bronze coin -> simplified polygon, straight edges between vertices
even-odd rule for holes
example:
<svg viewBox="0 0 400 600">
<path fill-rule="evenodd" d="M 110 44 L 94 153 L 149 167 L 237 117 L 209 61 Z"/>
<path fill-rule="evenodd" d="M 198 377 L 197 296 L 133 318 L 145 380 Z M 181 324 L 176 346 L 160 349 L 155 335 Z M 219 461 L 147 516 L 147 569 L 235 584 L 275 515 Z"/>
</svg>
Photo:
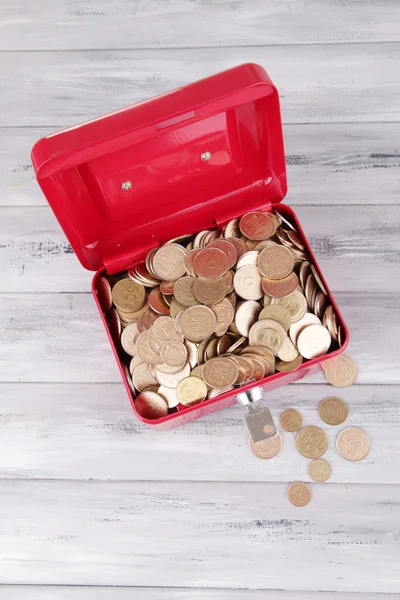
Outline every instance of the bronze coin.
<svg viewBox="0 0 400 600">
<path fill-rule="evenodd" d="M 258 320 L 268 319 L 272 319 L 276 321 L 281 324 L 285 331 L 288 331 L 291 324 L 290 314 L 286 309 L 281 306 L 274 304 L 263 308 L 259 315 Z"/>
<path fill-rule="evenodd" d="M 295 291 L 298 285 L 298 279 L 297 274 L 293 272 L 285 278 L 279 279 L 272 279 L 265 277 L 262 278 L 262 289 L 264 293 L 274 298 L 286 296 L 290 294 Z"/>
<path fill-rule="evenodd" d="M 197 275 L 207 279 L 216 279 L 223 276 L 226 272 L 229 264 L 227 255 L 221 250 L 217 248 L 207 247 L 196 254 L 193 260 L 193 269 Z"/>
<path fill-rule="evenodd" d="M 249 435 L 249 446 L 253 454 L 257 457 L 263 459 L 270 459 L 277 455 L 281 449 L 282 443 L 282 439 L 279 433 L 274 436 L 266 439 L 256 443 L 252 439 Z"/>
<path fill-rule="evenodd" d="M 197 305 L 188 308 L 184 311 L 180 320 L 180 328 L 184 336 L 193 342 L 198 342 L 206 339 L 214 332 L 216 325 L 216 318 L 214 312 L 209 307 L 201 305 Z"/>
<path fill-rule="evenodd" d="M 213 388 L 219 388 L 229 386 L 234 384 L 238 376 L 239 371 L 237 366 L 233 361 L 228 358 L 222 357 L 217 357 L 209 360 L 203 365 L 202 375 L 206 384 Z"/>
<path fill-rule="evenodd" d="M 170 244 L 166 244 L 160 247 L 153 256 L 153 268 L 157 277 L 163 280 L 177 280 L 185 274 L 186 270 L 184 260 L 187 251 L 180 245 L 175 243 Z"/>
<path fill-rule="evenodd" d="M 148 296 L 148 301 L 151 308 L 157 313 L 161 315 L 170 315 L 170 308 L 167 304 L 161 292 L 159 287 L 152 289 Z"/>
<path fill-rule="evenodd" d="M 331 467 L 329 463 L 325 459 L 321 458 L 318 458 L 311 461 L 308 466 L 308 473 L 311 479 L 317 482 L 324 482 L 330 477 L 331 473 Z"/>
<path fill-rule="evenodd" d="M 350 461 L 359 461 L 366 457 L 370 449 L 370 441 L 366 433 L 362 430 L 356 427 L 348 427 L 340 432 L 337 438 L 336 444 L 337 450 L 342 457 Z"/>
<path fill-rule="evenodd" d="M 188 274 L 194 277 L 196 274 L 193 267 L 193 259 L 200 251 L 199 247 L 194 249 L 190 250 L 184 258 L 184 262 L 186 270 Z"/>
<path fill-rule="evenodd" d="M 238 257 L 238 253 L 235 244 L 231 240 L 227 239 L 220 238 L 213 241 L 206 248 L 216 248 L 224 252 L 228 259 L 228 269 L 232 268 L 236 263 Z"/>
<path fill-rule="evenodd" d="M 160 395 L 154 392 L 146 391 L 142 391 L 137 397 L 135 401 L 135 407 L 138 414 L 144 418 L 151 420 L 165 417 L 168 413 L 168 404 Z"/>
<path fill-rule="evenodd" d="M 234 238 L 229 238 L 229 241 L 235 246 L 237 253 L 237 260 L 243 255 L 247 252 L 247 247 L 245 242 L 241 239 L 237 237 L 232 237 Z"/>
<path fill-rule="evenodd" d="M 235 314 L 234 309 L 232 305 L 228 299 L 224 298 L 223 300 L 216 304 L 210 306 L 216 317 L 216 323 L 215 332 L 217 336 L 221 335 L 227 330 L 229 326 L 232 322 Z"/>
<path fill-rule="evenodd" d="M 303 361 L 303 357 L 299 354 L 295 359 L 289 362 L 286 362 L 281 360 L 277 360 L 275 364 L 276 368 L 277 371 L 282 372 L 291 372 L 295 370 L 301 365 Z"/>
<path fill-rule="evenodd" d="M 303 318 L 306 313 L 307 309 L 307 303 L 305 298 L 303 294 L 297 289 L 290 294 L 282 297 L 272 298 L 271 304 L 280 306 L 286 309 L 290 316 L 291 323 L 296 322 Z"/>
<path fill-rule="evenodd" d="M 346 355 L 341 354 L 340 356 L 336 357 L 329 362 L 329 366 L 325 369 L 324 363 L 322 366 L 325 370 L 325 375 L 327 379 L 333 386 L 340 387 L 346 387 L 351 385 L 357 380 L 358 370 L 355 361 Z"/>
<path fill-rule="evenodd" d="M 301 507 L 306 506 L 310 502 L 312 495 L 310 487 L 306 484 L 302 482 L 295 482 L 288 487 L 287 493 L 289 501 L 296 507 Z"/>
<path fill-rule="evenodd" d="M 162 347 L 160 352 L 160 356 L 163 363 L 172 367 L 183 367 L 186 363 L 188 355 L 187 349 L 185 345 L 181 342 L 177 340 L 171 340 L 164 343 Z"/>
<path fill-rule="evenodd" d="M 216 304 L 222 300 L 225 296 L 227 291 L 227 286 L 224 277 L 222 277 L 215 279 L 206 279 L 198 276 L 193 283 L 192 291 L 197 301 L 203 304 L 210 305 Z"/>
<path fill-rule="evenodd" d="M 95 292 L 101 308 L 103 312 L 107 312 L 111 309 L 112 305 L 112 297 L 111 286 L 109 282 L 106 277 L 101 276 L 96 280 L 95 287 Z"/>
<path fill-rule="evenodd" d="M 275 246 L 268 246 L 261 251 L 259 256 L 258 265 L 259 270 L 262 275 L 271 279 L 278 280 L 285 278 L 292 272 L 294 265 L 294 261 L 292 253 L 287 248 L 277 245 Z"/>
<path fill-rule="evenodd" d="M 296 447 L 302 455 L 308 458 L 318 458 L 324 454 L 328 447 L 328 439 L 326 433 L 321 428 L 314 426 L 306 426 L 299 431 L 296 437 Z"/>
<path fill-rule="evenodd" d="M 305 261 L 301 263 L 299 274 L 300 284 L 303 289 L 305 288 L 306 282 L 308 278 L 311 273 L 311 266 L 309 262 Z"/>
<path fill-rule="evenodd" d="M 280 423 L 283 429 L 289 432 L 293 432 L 297 431 L 301 428 L 302 424 L 302 416 L 297 410 L 293 409 L 288 409 L 281 413 L 280 418 Z"/>
<path fill-rule="evenodd" d="M 253 376 L 254 372 L 254 367 L 252 362 L 243 356 L 231 354 L 228 358 L 233 361 L 237 365 L 238 369 L 238 375 L 236 379 L 235 384 L 241 384 L 245 382 L 250 380 Z"/>
<path fill-rule="evenodd" d="M 318 285 L 323 294 L 326 296 L 328 293 L 323 283 L 319 274 L 314 265 L 309 265 L 311 266 L 311 270 Z"/>
<path fill-rule="evenodd" d="M 195 278 L 186 276 L 177 280 L 175 283 L 173 292 L 176 300 L 182 305 L 186 307 L 192 306 L 198 303 L 196 299 L 193 294 L 192 289 Z"/>
<path fill-rule="evenodd" d="M 160 282 L 160 291 L 164 294 L 172 295 L 173 294 L 175 281 L 171 281 L 165 280 Z"/>
<path fill-rule="evenodd" d="M 250 212 L 242 216 L 239 223 L 240 231 L 251 240 L 262 240 L 271 237 L 275 230 L 275 225 L 270 213 L 260 212 Z"/>
<path fill-rule="evenodd" d="M 137 311 L 145 304 L 146 296 L 146 292 L 144 286 L 137 283 L 128 278 L 123 278 L 116 283 L 112 289 L 112 299 L 117 308 L 128 311 Z"/>
<path fill-rule="evenodd" d="M 348 415 L 348 409 L 347 405 L 341 398 L 335 397 L 330 396 L 322 400 L 319 406 L 319 414 L 321 419 L 326 423 L 330 425 L 338 425 L 343 423 L 346 419 Z"/>
<path fill-rule="evenodd" d="M 193 376 L 188 376 L 180 381 L 177 386 L 176 391 L 177 397 L 180 403 L 185 406 L 192 406 L 201 402 L 206 398 L 207 394 L 207 387 L 205 382 L 201 378 Z"/>
</svg>

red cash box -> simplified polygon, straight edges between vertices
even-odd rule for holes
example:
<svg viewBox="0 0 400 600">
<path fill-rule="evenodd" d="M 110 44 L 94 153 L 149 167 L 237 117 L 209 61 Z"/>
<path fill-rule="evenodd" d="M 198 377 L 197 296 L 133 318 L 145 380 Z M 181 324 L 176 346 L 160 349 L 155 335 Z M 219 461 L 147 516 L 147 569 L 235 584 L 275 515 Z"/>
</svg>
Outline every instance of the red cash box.
<svg viewBox="0 0 400 600">
<path fill-rule="evenodd" d="M 285 197 L 287 191 L 286 170 L 278 91 L 263 68 L 256 64 L 244 64 L 152 99 L 43 138 L 36 143 L 32 151 L 32 160 L 38 182 L 78 258 L 86 269 L 96 271 L 92 284 L 92 292 L 116 359 L 133 409 L 140 420 L 159 430 L 175 427 L 234 404 L 237 393 L 262 386 L 266 392 L 322 370 L 321 362 L 340 354 L 348 344 L 348 331 L 294 211 L 286 205 L 279 206 L 279 212 L 294 223 L 303 239 L 312 261 L 325 287 L 344 334 L 341 347 L 321 357 L 305 361 L 294 371 L 276 373 L 156 420 L 145 419 L 136 413 L 134 400 L 119 353 L 96 295 L 96 282 L 102 274 L 113 275 L 143 261 L 150 250 L 182 235 L 222 227 L 231 220 L 253 210 L 269 211 Z"/>
</svg>

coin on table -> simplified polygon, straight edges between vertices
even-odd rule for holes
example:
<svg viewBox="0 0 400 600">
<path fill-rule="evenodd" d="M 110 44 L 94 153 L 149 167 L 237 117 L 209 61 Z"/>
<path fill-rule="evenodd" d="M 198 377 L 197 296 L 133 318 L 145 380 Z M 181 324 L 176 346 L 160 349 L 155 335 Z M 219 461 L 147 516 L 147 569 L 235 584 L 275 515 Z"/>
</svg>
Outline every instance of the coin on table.
<svg viewBox="0 0 400 600">
<path fill-rule="evenodd" d="M 290 250 L 280 245 L 268 246 L 261 251 L 259 256 L 258 265 L 259 270 L 262 275 L 271 279 L 281 279 L 287 276 L 292 272 L 294 265 L 294 259 Z"/>
<path fill-rule="evenodd" d="M 202 376 L 206 384 L 213 388 L 220 388 L 232 385 L 236 382 L 239 372 L 238 368 L 234 361 L 229 358 L 223 357 L 217 357 L 209 360 L 203 365 Z"/>
<path fill-rule="evenodd" d="M 165 244 L 158 249 L 154 255 L 153 260 L 153 270 L 159 279 L 175 281 L 184 275 L 186 271 L 184 259 L 186 255 L 186 251 L 181 245 L 174 243 L 169 244 Z"/>
<path fill-rule="evenodd" d="M 297 348 L 302 356 L 307 359 L 311 359 L 322 356 L 328 351 L 332 341 L 328 330 L 322 324 L 314 324 L 306 326 L 297 337 Z"/>
<path fill-rule="evenodd" d="M 293 409 L 287 409 L 281 413 L 280 418 L 280 423 L 283 429 L 289 432 L 293 432 L 297 431 L 301 428 L 302 424 L 302 416 L 297 410 Z"/>
<path fill-rule="evenodd" d="M 256 443 L 252 439 L 249 435 L 249 447 L 253 454 L 259 458 L 264 459 L 268 459 L 272 458 L 278 454 L 280 450 L 282 445 L 282 441 L 281 437 L 279 433 L 274 436 L 266 439 Z"/>
<path fill-rule="evenodd" d="M 116 283 L 112 289 L 112 299 L 116 307 L 126 311 L 133 312 L 139 310 L 144 305 L 146 298 L 146 292 L 144 286 L 137 283 L 128 278 L 123 278 Z"/>
<path fill-rule="evenodd" d="M 260 212 L 256 211 L 254 212 L 249 212 L 242 216 L 239 222 L 239 227 L 242 234 L 252 240 L 263 240 L 272 236 L 275 231 L 275 225 L 270 213 Z"/>
<path fill-rule="evenodd" d="M 180 341 L 176 340 L 171 340 L 163 344 L 160 351 L 160 356 L 163 363 L 172 367 L 182 367 L 186 364 L 188 353 L 186 346 Z"/>
<path fill-rule="evenodd" d="M 203 379 L 195 376 L 188 376 L 179 382 L 176 389 L 176 394 L 179 402 L 185 406 L 192 406 L 201 402 L 207 397 L 207 386 Z"/>
<path fill-rule="evenodd" d="M 196 274 L 207 279 L 215 279 L 224 275 L 228 268 L 229 262 L 227 255 L 221 250 L 219 248 L 207 247 L 195 255 L 193 261 L 193 268 Z"/>
<path fill-rule="evenodd" d="M 273 279 L 265 277 L 262 278 L 262 288 L 265 293 L 273 298 L 283 297 L 287 296 L 295 291 L 298 285 L 298 278 L 295 272 L 292 271 L 287 277 L 280 279 Z"/>
<path fill-rule="evenodd" d="M 221 301 L 225 296 L 227 292 L 227 285 L 226 280 L 222 277 L 214 279 L 208 279 L 201 277 L 197 277 L 193 284 L 192 291 L 198 302 L 208 305 L 212 305 Z"/>
<path fill-rule="evenodd" d="M 337 450 L 342 457 L 350 461 L 359 461 L 366 457 L 370 449 L 370 439 L 364 431 L 356 427 L 348 427 L 340 432 L 337 438 L 336 443 Z"/>
<path fill-rule="evenodd" d="M 238 331 L 242 336 L 248 336 L 250 327 L 256 322 L 261 310 L 261 306 L 257 301 L 253 300 L 248 300 L 238 303 L 236 308 L 235 319 L 235 324 Z"/>
<path fill-rule="evenodd" d="M 281 324 L 285 331 L 288 331 L 291 324 L 291 320 L 290 315 L 286 309 L 276 304 L 272 304 L 264 307 L 261 311 L 258 318 L 259 320 L 266 319 L 272 319 L 276 321 Z"/>
<path fill-rule="evenodd" d="M 331 467 L 329 463 L 325 459 L 321 458 L 318 458 L 311 461 L 308 466 L 308 473 L 311 479 L 317 482 L 324 482 L 330 477 L 331 473 Z"/>
<path fill-rule="evenodd" d="M 259 271 L 256 266 L 246 265 L 237 270 L 234 277 L 234 288 L 236 293 L 245 300 L 259 300 L 263 295 L 261 284 L 262 279 Z"/>
<path fill-rule="evenodd" d="M 330 425 L 338 425 L 343 423 L 346 419 L 348 415 L 348 409 L 347 405 L 341 398 L 330 396 L 322 400 L 319 406 L 319 414 L 322 420 L 326 423 Z"/>
<path fill-rule="evenodd" d="M 201 305 L 196 305 L 186 309 L 182 314 L 179 325 L 184 336 L 193 342 L 198 342 L 204 340 L 210 336 L 214 331 L 217 323 L 215 314 L 209 307 Z"/>
<path fill-rule="evenodd" d="M 136 323 L 132 323 L 127 326 L 123 331 L 121 337 L 121 344 L 126 353 L 133 357 L 137 352 L 136 346 L 136 342 L 138 330 Z"/>
<path fill-rule="evenodd" d="M 286 338 L 286 333 L 281 324 L 271 319 L 264 319 L 253 324 L 249 332 L 249 341 L 250 345 L 262 345 L 270 349 L 275 355 L 282 347 Z"/>
<path fill-rule="evenodd" d="M 325 370 L 325 375 L 330 384 L 337 387 L 346 387 L 351 385 L 357 380 L 358 370 L 355 361 L 346 355 L 342 354 L 341 355 L 330 360 L 327 364 L 327 368 L 322 364 Z"/>
<path fill-rule="evenodd" d="M 328 439 L 326 433 L 321 428 L 314 426 L 306 426 L 299 431 L 296 437 L 296 448 L 301 454 L 307 458 L 318 458 L 324 454 L 328 447 Z"/>
<path fill-rule="evenodd" d="M 293 482 L 288 488 L 287 493 L 289 501 L 296 507 L 302 507 L 306 505 L 310 502 L 312 495 L 310 487 L 306 483 L 302 482 Z"/>
<path fill-rule="evenodd" d="M 147 419 L 158 419 L 164 417 L 168 414 L 168 405 L 165 399 L 155 392 L 149 391 L 142 391 L 137 397 L 135 401 L 135 408 L 139 415 Z"/>
</svg>

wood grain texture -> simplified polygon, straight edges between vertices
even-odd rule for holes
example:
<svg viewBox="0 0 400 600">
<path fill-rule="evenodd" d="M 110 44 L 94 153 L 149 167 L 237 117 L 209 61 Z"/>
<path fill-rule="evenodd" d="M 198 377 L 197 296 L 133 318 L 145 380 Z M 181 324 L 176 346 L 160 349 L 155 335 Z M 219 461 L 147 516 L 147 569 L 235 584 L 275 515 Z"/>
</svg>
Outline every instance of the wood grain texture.
<svg viewBox="0 0 400 600">
<path fill-rule="evenodd" d="M 239 600 L 243 599 L 252 600 L 337 600 L 337 592 L 299 592 L 289 591 L 243 590 L 224 589 L 178 588 L 101 587 L 95 586 L 39 586 L 31 585 L 27 586 L 9 585 L 3 585 L 0 589 L 8 600 L 54 600 L 55 596 L 59 600 L 132 600 L 132 597 L 136 600 Z M 375 594 L 363 593 L 363 600 L 400 600 L 400 594 Z M 340 593 L 340 600 L 356 600 L 353 593 Z"/>
<path fill-rule="evenodd" d="M 400 200 L 400 123 L 371 123 L 347 124 L 324 123 L 326 124 L 285 125 L 284 132 L 289 192 L 286 201 L 292 205 L 304 204 L 309 205 L 398 204 Z M 52 128 L 0 128 L 0 206 L 43 206 L 47 203 L 35 180 L 29 154 L 34 143 L 40 138 L 51 133 Z"/>
<path fill-rule="evenodd" d="M 400 72 L 397 68 L 400 54 L 400 43 L 383 44 L 364 44 L 282 47 L 192 49 L 178 50 L 150 50 L 59 52 L 3 52 L 0 67 L 0 78 L 3 88 L 0 98 L 0 126 L 48 126 L 56 128 L 71 126 L 181 86 L 187 83 L 245 62 L 257 62 L 264 66 L 280 91 L 283 122 L 288 123 L 400 121 L 400 106 L 396 97 L 400 81 Z"/>
<path fill-rule="evenodd" d="M 21 0 L 3 0 L 0 7 L 0 50 L 94 49 L 125 48 L 153 48 L 225 46 L 257 46 L 267 44 L 317 43 L 324 42 L 363 42 L 367 40 L 384 41 L 400 39 L 397 23 L 400 17 L 399 4 L 394 0 L 359 2 L 352 0 L 344 3 L 339 0 L 299 2 L 295 0 L 271 0 L 264 2 L 257 0 L 230 0 L 206 2 L 199 0 L 188 1 L 184 0 L 119 0 L 110 4 L 107 0 L 61 1 L 40 0 L 32 5 Z"/>
<path fill-rule="evenodd" d="M 2 342 L 0 346 L 0 382 L 87 382 L 99 383 L 120 382 L 120 376 L 93 299 L 90 294 L 14 294 L 0 296 L 0 330 L 2 334 Z M 400 322 L 397 294 L 387 295 L 336 293 L 335 297 L 350 331 L 351 344 L 349 352 L 358 363 L 360 370 L 358 384 L 400 384 L 400 372 L 395 358 L 398 353 L 398 341 L 400 337 Z M 324 381 L 322 373 L 303 380 L 307 383 L 320 383 Z"/>
<path fill-rule="evenodd" d="M 360 292 L 394 292 L 400 290 L 400 279 L 396 276 L 400 244 L 400 206 L 373 205 L 369 206 L 309 206 L 292 204 L 329 285 L 333 291 Z M 73 252 L 60 227 L 49 207 L 1 207 L 0 212 L 0 275 L 3 292 L 89 292 L 92 273 L 83 269 Z"/>
<path fill-rule="evenodd" d="M 307 471 L 308 461 L 297 452 L 294 444 L 295 434 L 281 432 L 283 443 L 281 452 L 273 460 L 259 460 L 248 449 L 248 436 L 244 421 L 245 410 L 239 406 L 234 406 L 176 429 L 165 432 L 156 432 L 138 421 L 132 411 L 122 384 L 0 384 L 1 427 L 0 448 L 0 478 L 125 480 L 205 481 L 289 482 L 296 479 L 310 481 Z M 357 385 L 345 390 L 337 390 L 328 385 L 296 385 L 292 384 L 265 395 L 264 404 L 269 406 L 278 426 L 280 412 L 294 406 L 302 413 L 304 425 L 318 425 L 326 431 L 330 446 L 325 456 L 332 466 L 332 475 L 327 485 L 342 483 L 400 484 L 398 461 L 400 453 L 399 426 L 400 422 L 399 385 Z M 369 434 L 372 449 L 366 459 L 355 464 L 341 458 L 334 447 L 339 430 L 350 425 L 361 427 Z M 323 397 L 339 394 L 349 405 L 349 416 L 346 423 L 338 427 L 326 426 L 318 416 L 318 406 Z"/>
<path fill-rule="evenodd" d="M 400 486 L 313 485 L 313 502 L 302 510 L 293 506 L 286 500 L 286 484 L 167 482 L 95 482 L 1 481 L 0 507 L 2 518 L 0 537 L 0 579 L 2 583 L 79 584 L 151 586 L 156 579 L 158 586 L 270 589 L 317 590 L 352 592 L 396 592 L 399 588 L 398 554 L 400 519 Z"/>
</svg>

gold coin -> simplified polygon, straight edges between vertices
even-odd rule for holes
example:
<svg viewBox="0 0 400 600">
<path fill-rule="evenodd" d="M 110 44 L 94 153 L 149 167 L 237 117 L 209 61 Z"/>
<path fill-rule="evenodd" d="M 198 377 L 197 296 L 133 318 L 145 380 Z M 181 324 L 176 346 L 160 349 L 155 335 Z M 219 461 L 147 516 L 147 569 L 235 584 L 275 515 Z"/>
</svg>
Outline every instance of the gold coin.
<svg viewBox="0 0 400 600">
<path fill-rule="evenodd" d="M 239 374 L 239 370 L 236 364 L 230 358 L 220 357 L 209 359 L 203 366 L 202 375 L 206 384 L 213 388 L 217 388 L 229 386 L 234 384 Z"/>
<path fill-rule="evenodd" d="M 146 298 L 146 292 L 144 286 L 137 283 L 128 278 L 123 278 L 116 283 L 112 289 L 112 299 L 116 307 L 127 312 L 133 312 L 139 310 L 144 305 Z"/>
<path fill-rule="evenodd" d="M 186 276 L 177 280 L 174 285 L 173 292 L 175 298 L 179 303 L 185 307 L 196 305 L 198 302 L 194 296 L 192 290 L 193 285 L 195 278 Z"/>
<path fill-rule="evenodd" d="M 202 373 L 203 365 L 198 364 L 198 365 L 195 366 L 190 373 L 190 376 L 202 378 Z"/>
<path fill-rule="evenodd" d="M 331 467 L 329 463 L 325 459 L 321 458 L 318 458 L 311 461 L 308 466 L 308 473 L 311 479 L 317 482 L 324 482 L 330 477 L 331 473 Z"/>
<path fill-rule="evenodd" d="M 296 482 L 291 484 L 288 488 L 287 493 L 289 501 L 296 507 L 301 507 L 305 506 L 310 502 L 312 495 L 310 487 L 306 483 L 302 482 Z"/>
<path fill-rule="evenodd" d="M 234 278 L 234 288 L 236 293 L 245 300 L 259 300 L 263 295 L 261 284 L 262 279 L 258 269 L 256 266 L 247 265 L 240 268 L 236 272 Z"/>
<path fill-rule="evenodd" d="M 250 449 L 255 456 L 262 459 L 268 459 L 272 458 L 278 454 L 280 450 L 282 445 L 282 441 L 281 437 L 279 433 L 274 436 L 266 439 L 256 443 L 252 439 L 249 435 L 249 445 Z"/>
<path fill-rule="evenodd" d="M 287 276 L 292 272 L 294 265 L 294 261 L 293 256 L 289 249 L 288 249 L 283 246 L 277 245 L 275 246 L 268 246 L 261 251 L 258 261 L 258 266 L 259 270 L 262 275 L 271 279 L 281 279 Z"/>
<path fill-rule="evenodd" d="M 298 357 L 293 360 L 289 362 L 287 362 L 280 360 L 276 361 L 275 366 L 277 371 L 282 372 L 291 372 L 295 370 L 301 365 L 303 361 L 303 357 L 299 354 Z"/>
<path fill-rule="evenodd" d="M 321 324 L 320 320 L 317 316 L 312 313 L 307 312 L 301 319 L 291 324 L 289 330 L 289 334 L 290 338 L 294 344 L 297 344 L 297 337 L 302 330 L 307 326 L 313 324 Z"/>
<path fill-rule="evenodd" d="M 188 376 L 180 381 L 177 386 L 176 390 L 176 394 L 179 402 L 185 406 L 192 406 L 201 402 L 206 398 L 207 394 L 207 388 L 206 384 L 203 380 L 198 377 L 192 376 Z"/>
<path fill-rule="evenodd" d="M 227 284 L 223 276 L 216 279 L 206 279 L 198 276 L 193 283 L 192 291 L 197 301 L 203 304 L 210 305 L 216 304 L 224 298 L 227 292 Z"/>
<path fill-rule="evenodd" d="M 151 386 L 157 385 L 157 381 L 153 375 L 150 369 L 150 365 L 146 362 L 142 362 L 137 365 L 133 370 L 132 375 L 132 379 L 134 387 L 140 392 Z"/>
<path fill-rule="evenodd" d="M 237 355 L 230 355 L 229 358 L 237 365 L 238 369 L 238 375 L 235 381 L 235 384 L 241 384 L 249 380 L 253 377 L 254 372 L 254 368 L 252 362 L 243 356 Z"/>
<path fill-rule="evenodd" d="M 190 366 L 188 362 L 184 367 L 177 372 L 171 373 L 166 373 L 162 371 L 156 365 L 155 371 L 155 375 L 156 379 L 159 384 L 168 388 L 176 388 L 179 382 L 190 374 Z"/>
<path fill-rule="evenodd" d="M 287 336 L 281 349 L 276 353 L 278 358 L 282 361 L 286 362 L 290 362 L 298 358 L 299 353 L 296 346 L 295 346 L 288 336 Z"/>
<path fill-rule="evenodd" d="M 280 418 L 280 423 L 283 429 L 289 432 L 293 432 L 297 431 L 301 428 L 302 424 L 302 416 L 297 410 L 293 409 L 288 409 L 281 413 Z"/>
<path fill-rule="evenodd" d="M 296 447 L 302 455 L 308 458 L 318 458 L 324 454 L 328 447 L 328 439 L 326 433 L 321 428 L 314 426 L 306 426 L 299 431 L 296 437 Z"/>
<path fill-rule="evenodd" d="M 171 244 L 165 244 L 158 249 L 154 255 L 153 260 L 153 269 L 157 277 L 163 280 L 170 280 L 174 281 L 182 277 L 186 272 L 185 264 L 184 260 L 186 255 L 186 249 L 178 244 L 173 243 Z"/>
<path fill-rule="evenodd" d="M 136 346 L 136 342 L 138 330 L 136 323 L 132 323 L 127 326 L 123 331 L 121 337 L 121 344 L 126 353 L 133 357 L 137 352 Z"/>
<path fill-rule="evenodd" d="M 346 419 L 348 415 L 348 408 L 346 403 L 341 399 L 337 397 L 327 397 L 320 402 L 319 409 L 319 414 L 322 420 L 326 423 L 330 425 L 338 425 L 343 423 Z"/>
<path fill-rule="evenodd" d="M 224 333 L 232 322 L 235 314 L 234 309 L 231 303 L 228 299 L 224 298 L 223 300 L 216 304 L 209 306 L 215 315 L 216 319 L 216 323 L 215 332 L 217 336 L 219 336 Z"/>
<path fill-rule="evenodd" d="M 142 391 L 137 397 L 135 401 L 135 407 L 138 414 L 144 418 L 152 420 L 162 418 L 168 414 L 168 404 L 159 394 L 149 391 Z"/>
<path fill-rule="evenodd" d="M 286 309 L 290 315 L 291 323 L 297 322 L 306 314 L 307 308 L 307 304 L 306 299 L 302 293 L 296 288 L 293 292 L 285 296 L 272 298 L 271 304 L 280 306 Z"/>
<path fill-rule="evenodd" d="M 286 338 L 286 333 L 283 327 L 277 322 L 271 319 L 264 319 L 253 324 L 249 332 L 249 341 L 250 345 L 261 345 L 266 347 L 276 354 L 282 347 Z"/>
<path fill-rule="evenodd" d="M 351 385 L 357 380 L 358 370 L 355 361 L 346 355 L 342 354 L 339 356 L 329 360 L 329 364 L 325 370 L 325 375 L 330 384 L 337 387 L 346 387 Z"/>
<path fill-rule="evenodd" d="M 291 324 L 291 320 L 289 312 L 284 308 L 276 304 L 272 304 L 263 308 L 259 315 L 259 320 L 266 319 L 272 319 L 276 321 L 281 324 L 285 331 L 288 331 Z"/>
<path fill-rule="evenodd" d="M 177 340 L 170 340 L 161 346 L 160 356 L 163 363 L 172 367 L 183 367 L 186 363 L 188 355 L 187 349 L 185 345 L 181 342 Z"/>
<path fill-rule="evenodd" d="M 336 443 L 337 450 L 342 457 L 350 461 L 359 461 L 366 457 L 370 449 L 370 441 L 366 433 L 362 430 L 356 427 L 348 427 L 340 432 L 337 438 Z"/>
<path fill-rule="evenodd" d="M 313 324 L 307 326 L 301 331 L 297 337 L 297 347 L 300 354 L 307 359 L 313 359 L 324 355 L 328 351 L 331 344 L 331 337 L 327 328 L 320 324 Z"/>
<path fill-rule="evenodd" d="M 148 363 L 155 364 L 161 362 L 160 355 L 156 352 L 154 352 L 149 344 L 148 340 L 149 336 L 149 330 L 144 330 L 138 337 L 136 343 L 137 353 L 142 360 Z"/>
<path fill-rule="evenodd" d="M 241 336 L 248 336 L 250 327 L 256 322 L 261 310 L 261 306 L 257 301 L 253 300 L 239 302 L 236 308 L 235 319 L 235 325 L 237 329 Z"/>
<path fill-rule="evenodd" d="M 198 342 L 204 340 L 210 336 L 214 331 L 217 323 L 215 314 L 208 306 L 196 305 L 186 309 L 182 314 L 179 325 L 184 336 L 193 342 Z"/>
</svg>

